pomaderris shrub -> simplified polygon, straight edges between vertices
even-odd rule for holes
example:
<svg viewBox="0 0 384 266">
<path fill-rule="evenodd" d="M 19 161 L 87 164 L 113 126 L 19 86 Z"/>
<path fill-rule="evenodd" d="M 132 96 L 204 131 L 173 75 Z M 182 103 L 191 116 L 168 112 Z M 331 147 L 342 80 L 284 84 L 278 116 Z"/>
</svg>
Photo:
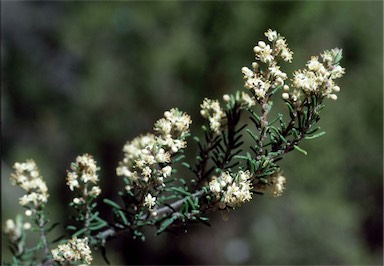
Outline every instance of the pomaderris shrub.
<svg viewBox="0 0 384 266">
<path fill-rule="evenodd" d="M 223 95 L 223 101 L 205 98 L 200 106 L 202 115 L 207 121 L 202 127 L 204 139 L 193 137 L 198 146 L 198 153 L 194 162 L 186 162 L 183 153 L 189 144 L 191 116 L 176 108 L 164 112 L 164 117 L 154 123 L 153 132 L 138 136 L 124 145 L 122 159 L 117 164 L 116 173 L 125 183 L 119 192 L 123 205 L 104 197 L 103 202 L 109 207 L 114 216 L 114 221 L 107 221 L 100 217 L 95 199 L 101 195 L 99 167 L 93 157 L 88 154 L 78 156 L 67 172 L 68 193 L 74 194 L 69 206 L 74 209 L 76 216 L 72 224 L 67 226 L 68 239 L 55 244 L 48 236 L 53 227 L 44 212 L 49 196 L 47 187 L 34 160 L 28 160 L 24 163 L 15 163 L 10 182 L 26 192 L 20 199 L 20 205 L 26 209 L 25 215 L 18 215 L 15 221 L 10 219 L 5 222 L 3 233 L 8 239 L 14 256 L 12 264 L 44 265 L 79 263 L 91 264 L 92 260 L 91 248 L 105 249 L 108 239 L 124 234 L 143 239 L 142 227 L 155 226 L 158 234 L 179 226 L 186 226 L 191 222 L 208 223 L 207 214 L 212 211 L 232 209 L 252 200 L 256 194 L 266 194 L 276 197 L 284 193 L 286 181 L 278 164 L 286 153 L 294 150 L 307 154 L 299 145 L 302 140 L 314 139 L 324 134 L 316 127 L 325 99 L 336 100 L 340 88 L 334 81 L 343 76 L 346 70 L 339 65 L 343 51 L 336 48 L 311 57 L 304 69 L 296 71 L 290 76 L 281 69 L 280 61 L 292 62 L 294 53 L 288 48 L 287 40 L 277 32 L 269 29 L 265 34 L 267 40 L 258 42 L 254 49 L 254 61 L 251 66 L 242 68 L 245 89 L 232 95 Z M 270 113 L 274 101 L 283 101 L 287 111 L 272 118 Z M 40 240 L 35 247 L 27 248 L 25 239 L 30 232 L 40 234 Z M 176 171 L 176 164 L 190 169 L 190 176 L 179 176 Z M 244 143 L 243 134 L 251 136 L 252 143 Z"/>
</svg>

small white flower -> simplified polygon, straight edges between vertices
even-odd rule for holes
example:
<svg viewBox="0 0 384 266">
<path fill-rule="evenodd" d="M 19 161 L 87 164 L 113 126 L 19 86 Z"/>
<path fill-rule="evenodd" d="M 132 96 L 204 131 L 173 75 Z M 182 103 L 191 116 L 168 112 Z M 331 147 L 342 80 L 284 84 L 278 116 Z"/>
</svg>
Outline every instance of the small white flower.
<svg viewBox="0 0 384 266">
<path fill-rule="evenodd" d="M 101 190 L 99 186 L 93 186 L 92 188 L 88 193 L 88 195 L 96 197 L 101 193 Z"/>
<path fill-rule="evenodd" d="M 161 169 L 163 170 L 161 170 L 164 177 L 168 177 L 170 176 L 172 171 L 172 167 L 170 166 L 165 166 L 165 167 Z"/>
<path fill-rule="evenodd" d="M 152 171 L 150 167 L 146 166 L 144 169 L 143 167 L 142 174 L 144 177 L 149 177 L 147 178 L 151 177 L 151 175 Z"/>
<path fill-rule="evenodd" d="M 277 36 L 277 32 L 274 30 L 269 29 L 266 33 L 265 31 L 265 36 L 267 37 L 270 42 L 272 42 L 276 40 L 278 35 Z"/>
<path fill-rule="evenodd" d="M 214 179 L 210 181 L 209 186 L 210 190 L 215 193 L 219 193 L 221 190 L 221 186 L 219 181 L 218 183 L 218 180 L 214 178 Z"/>
<path fill-rule="evenodd" d="M 156 204 L 156 197 L 154 197 L 149 193 L 145 196 L 144 203 L 143 205 L 149 207 L 147 208 L 152 209 Z"/>
<path fill-rule="evenodd" d="M 77 198 L 75 198 L 72 200 L 74 204 L 80 204 L 81 202 L 81 200 L 80 199 L 76 197 Z"/>
<path fill-rule="evenodd" d="M 223 96 L 223 100 L 226 102 L 229 102 L 231 98 L 230 97 L 228 94 L 224 94 Z"/>
</svg>

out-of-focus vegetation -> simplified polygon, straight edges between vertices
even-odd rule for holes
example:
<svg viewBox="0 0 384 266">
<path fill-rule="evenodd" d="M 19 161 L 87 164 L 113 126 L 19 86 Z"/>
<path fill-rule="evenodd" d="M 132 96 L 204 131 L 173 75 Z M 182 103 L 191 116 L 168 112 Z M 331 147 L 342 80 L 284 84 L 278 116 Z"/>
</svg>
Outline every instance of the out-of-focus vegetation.
<svg viewBox="0 0 384 266">
<path fill-rule="evenodd" d="M 71 195 L 65 184 L 66 170 L 77 155 L 87 152 L 93 154 L 101 167 L 102 196 L 114 198 L 121 182 L 115 175 L 115 168 L 122 157 L 121 149 L 126 141 L 152 129 L 152 125 L 168 108 L 177 107 L 193 116 L 193 133 L 197 134 L 202 121 L 199 114 L 199 105 L 205 97 L 220 98 L 225 93 L 232 93 L 243 87 L 241 67 L 250 65 L 253 55 L 252 49 L 268 28 L 275 29 L 287 38 L 290 48 L 295 52 L 293 64 L 286 66 L 287 72 L 303 67 L 310 56 L 334 47 L 343 48 L 346 75 L 338 82 L 342 90 L 336 102 L 328 101 L 319 125 L 328 133 L 321 138 L 304 144 L 308 157 L 298 153 L 289 154 L 282 164 L 288 182 L 285 194 L 278 199 L 256 195 L 253 201 L 231 212 L 211 216 L 212 227 L 199 226 L 188 228 L 188 234 L 152 236 L 154 232 L 148 231 L 146 242 L 134 241 L 129 236 L 110 242 L 106 250 L 112 264 L 336 264 L 382 264 L 383 230 L 383 38 L 383 1 L 215 2 L 99 2 L 41 2 L 7 1 L 1 3 L 1 31 L 2 93 L 1 98 L 2 142 L 2 221 L 24 210 L 17 204 L 20 191 L 10 186 L 8 177 L 14 162 L 34 157 L 50 189 L 49 210 L 52 220 L 59 220 L 63 228 L 69 215 L 65 207 Z M 189 158 L 193 158 L 196 147 L 191 140 Z M 8 249 L 3 242 L 2 254 L 9 261 Z M 95 264 L 105 263 L 98 255 Z M 102 215 L 108 218 L 108 210 L 102 210 Z"/>
</svg>

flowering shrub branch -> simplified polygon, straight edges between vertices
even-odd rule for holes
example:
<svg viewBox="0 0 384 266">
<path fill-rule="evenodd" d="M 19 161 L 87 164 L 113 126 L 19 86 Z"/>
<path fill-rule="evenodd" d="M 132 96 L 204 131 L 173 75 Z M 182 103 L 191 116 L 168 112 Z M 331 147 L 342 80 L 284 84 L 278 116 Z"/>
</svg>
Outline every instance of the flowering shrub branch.
<svg viewBox="0 0 384 266">
<path fill-rule="evenodd" d="M 99 214 L 96 199 L 100 194 L 98 167 L 93 157 L 87 153 L 77 157 L 67 174 L 67 186 L 75 195 L 70 205 L 75 211 L 73 224 L 66 226 L 72 238 L 51 249 L 54 241 L 49 241 L 47 235 L 54 226 L 47 227 L 49 222 L 44 212 L 48 197 L 48 190 L 33 160 L 14 164 L 15 171 L 11 176 L 11 182 L 27 192 L 20 200 L 20 204 L 26 208 L 25 217 L 17 216 L 16 221 L 7 220 L 3 232 L 8 237 L 13 254 L 13 264 L 27 263 L 47 265 L 55 263 L 62 264 L 76 262 L 90 264 L 92 260 L 91 247 L 101 249 L 104 255 L 107 241 L 126 233 L 144 240 L 143 227 L 152 226 L 157 228 L 157 234 L 196 222 L 208 223 L 207 214 L 212 211 L 232 209 L 252 199 L 254 194 L 269 194 L 273 196 L 281 196 L 285 188 L 286 179 L 277 163 L 287 153 L 294 150 L 307 154 L 299 145 L 302 140 L 310 140 L 324 135 L 315 124 L 319 121 L 324 99 L 337 100 L 336 92 L 340 91 L 334 80 L 343 76 L 345 70 L 339 65 L 343 52 L 336 48 L 313 57 L 306 63 L 306 69 L 295 71 L 291 80 L 281 69 L 280 61 L 293 61 L 293 53 L 288 47 L 286 39 L 274 30 L 268 30 L 265 34 L 269 42 L 259 41 L 254 48 L 255 58 L 251 68 L 245 67 L 241 69 L 244 76 L 246 91 L 237 92 L 233 95 L 224 95 L 222 104 L 217 100 L 205 98 L 201 105 L 201 114 L 208 122 L 202 126 L 204 138 L 193 137 L 199 148 L 196 161 L 191 164 L 186 161 L 183 154 L 190 133 L 191 117 L 177 108 L 165 112 L 164 117 L 155 122 L 153 132 L 139 136 L 126 143 L 123 148 L 124 155 L 116 170 L 117 176 L 121 177 L 125 185 L 119 192 L 123 205 L 104 197 L 103 202 L 110 207 L 114 215 L 114 221 L 105 221 Z M 27 249 L 25 243 L 26 232 L 32 225 L 22 222 L 29 216 L 34 220 L 40 235 L 40 241 L 35 248 Z M 274 100 L 282 100 L 286 106 L 286 116 L 280 113 L 274 118 L 270 118 Z M 177 176 L 176 164 L 180 164 L 190 170 L 193 177 L 189 179 Z M 244 141 L 244 133 L 252 139 L 251 147 Z M 37 252 L 43 253 L 38 258 Z"/>
</svg>

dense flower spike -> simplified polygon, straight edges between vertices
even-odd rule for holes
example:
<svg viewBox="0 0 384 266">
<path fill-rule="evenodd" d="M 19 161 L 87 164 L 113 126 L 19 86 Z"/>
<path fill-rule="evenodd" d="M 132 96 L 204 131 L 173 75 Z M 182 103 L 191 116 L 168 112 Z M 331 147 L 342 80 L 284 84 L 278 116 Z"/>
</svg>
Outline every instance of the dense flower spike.
<svg viewBox="0 0 384 266">
<path fill-rule="evenodd" d="M 21 215 L 18 215 L 15 220 L 11 219 L 7 219 L 3 227 L 3 231 L 7 236 L 10 241 L 14 243 L 17 243 L 17 241 L 21 240 L 23 232 L 23 231 L 28 230 L 31 228 L 31 224 L 27 222 L 25 223 L 23 222 L 22 217 Z"/>
<path fill-rule="evenodd" d="M 149 134 L 138 137 L 126 143 L 123 149 L 124 153 L 124 158 L 116 169 L 117 175 L 125 177 L 125 182 L 127 183 L 126 190 L 129 191 L 134 187 L 146 187 L 152 184 L 164 186 L 164 179 L 169 177 L 172 172 L 171 160 L 172 156 L 186 147 L 186 143 L 185 139 L 189 134 L 189 127 L 192 122 L 189 115 L 174 108 L 164 113 L 164 118 L 159 119 L 154 126 L 154 130 L 156 134 Z"/>
<path fill-rule="evenodd" d="M 101 189 L 96 185 L 99 181 L 98 172 L 100 168 L 96 166 L 96 162 L 90 154 L 85 154 L 76 158 L 76 162 L 71 164 L 71 170 L 73 171 L 68 171 L 67 176 L 67 184 L 73 192 L 75 188 L 80 189 L 82 193 L 85 197 L 89 196 L 96 197 L 101 193 Z"/>
<path fill-rule="evenodd" d="M 33 160 L 28 160 L 24 163 L 15 163 L 13 167 L 15 172 L 11 174 L 10 180 L 12 185 L 16 185 L 20 187 L 28 193 L 21 197 L 19 201 L 20 205 L 25 206 L 31 203 L 36 207 L 41 206 L 47 202 L 49 196 L 47 187 L 45 182 L 42 176 L 40 176 L 39 170 L 36 164 Z"/>
<path fill-rule="evenodd" d="M 251 177 L 249 171 L 240 171 L 234 175 L 228 172 L 222 172 L 219 177 L 213 176 L 211 181 L 209 183 L 209 188 L 214 194 L 219 201 L 219 206 L 224 209 L 226 206 L 233 207 L 239 206 L 243 203 L 252 199 L 251 185 L 250 181 Z"/>
<path fill-rule="evenodd" d="M 340 91 L 340 87 L 335 84 L 334 80 L 343 76 L 346 70 L 340 66 L 339 62 L 342 56 L 342 50 L 337 48 L 327 51 L 321 54 L 322 62 L 319 61 L 319 57 L 313 55 L 306 65 L 307 69 L 295 71 L 291 86 L 292 90 L 290 94 L 286 91 L 283 95 L 283 99 L 290 99 L 294 102 L 301 100 L 301 96 L 308 97 L 315 95 L 319 97 L 325 97 L 336 101 L 337 97 L 336 92 Z"/>
<path fill-rule="evenodd" d="M 67 243 L 59 245 L 55 250 L 54 248 L 51 252 L 54 260 L 61 263 L 81 262 L 88 264 L 90 264 L 93 260 L 90 248 L 88 245 L 88 238 L 79 239 L 75 237 L 70 239 Z"/>
<path fill-rule="evenodd" d="M 222 127 L 225 122 L 225 113 L 221 107 L 219 101 L 206 98 L 205 98 L 202 104 L 200 105 L 201 109 L 201 115 L 209 120 L 210 129 L 217 134 L 220 134 L 221 132 Z"/>
<path fill-rule="evenodd" d="M 291 62 L 293 58 L 293 52 L 289 49 L 285 38 L 275 31 L 269 30 L 264 34 L 272 44 L 267 44 L 263 41 L 259 41 L 257 46 L 254 47 L 255 59 L 260 63 L 254 62 L 252 64 L 252 70 L 247 67 L 243 67 L 241 70 L 244 75 L 245 83 L 245 88 L 250 89 L 251 91 L 258 100 L 265 98 L 267 93 L 272 89 L 274 89 L 279 86 L 283 86 L 284 82 L 287 78 L 287 74 L 281 71 L 278 62 L 278 58 L 288 62 Z M 260 67 L 262 66 L 259 64 L 266 65 L 265 67 Z"/>
</svg>

